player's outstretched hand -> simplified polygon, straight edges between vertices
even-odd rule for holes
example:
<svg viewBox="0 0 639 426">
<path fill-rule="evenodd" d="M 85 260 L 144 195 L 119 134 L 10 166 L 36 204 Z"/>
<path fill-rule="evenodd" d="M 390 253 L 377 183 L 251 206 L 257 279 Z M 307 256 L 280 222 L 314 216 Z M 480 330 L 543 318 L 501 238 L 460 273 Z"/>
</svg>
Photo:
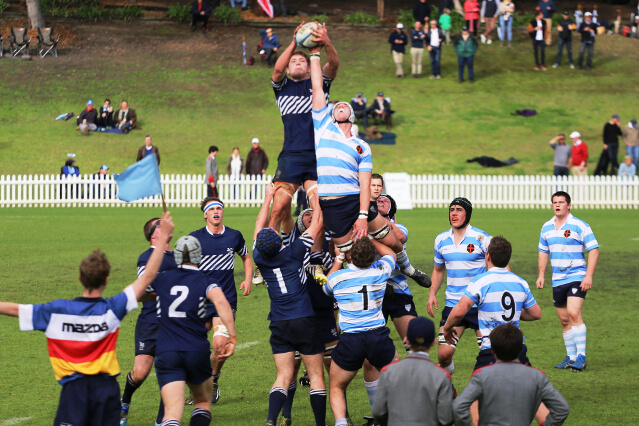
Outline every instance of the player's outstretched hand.
<svg viewBox="0 0 639 426">
<path fill-rule="evenodd" d="M 328 36 L 326 28 L 326 24 L 320 24 L 316 22 L 316 24 L 318 28 L 312 30 L 311 32 L 314 37 L 312 41 L 316 42 L 323 46 L 324 45 L 330 44 L 330 40 Z"/>
<path fill-rule="evenodd" d="M 303 21 L 295 28 L 293 35 L 293 43 L 296 43 L 296 34 L 299 29 L 307 22 Z"/>
<path fill-rule="evenodd" d="M 591 289 L 592 287 L 592 277 L 586 276 L 585 276 L 580 285 L 581 291 L 585 292 Z"/>
<path fill-rule="evenodd" d="M 163 213 L 161 220 L 160 233 L 160 238 L 166 238 L 167 243 L 170 238 L 175 227 L 173 220 L 169 211 Z"/>
<path fill-rule="evenodd" d="M 244 280 L 240 285 L 240 290 L 244 290 L 243 291 L 242 295 L 245 296 L 249 295 L 251 292 L 251 280 Z"/>
<path fill-rule="evenodd" d="M 536 281 L 536 287 L 539 289 L 543 289 L 544 287 L 544 277 L 538 277 L 538 279 Z"/>
<path fill-rule="evenodd" d="M 356 220 L 353 229 L 353 236 L 351 240 L 356 241 L 362 238 L 367 237 L 368 233 L 368 222 L 366 218 L 361 218 Z"/>
<path fill-rule="evenodd" d="M 427 304 L 427 311 L 429 315 L 433 318 L 435 317 L 434 314 L 433 305 L 435 310 L 438 310 L 438 303 L 436 297 L 433 295 L 429 295 L 428 301 Z"/>
<path fill-rule="evenodd" d="M 237 337 L 235 336 L 230 336 L 227 341 L 224 347 L 223 351 L 216 359 L 220 360 L 228 358 L 233 355 L 235 349 L 237 345 Z"/>
</svg>

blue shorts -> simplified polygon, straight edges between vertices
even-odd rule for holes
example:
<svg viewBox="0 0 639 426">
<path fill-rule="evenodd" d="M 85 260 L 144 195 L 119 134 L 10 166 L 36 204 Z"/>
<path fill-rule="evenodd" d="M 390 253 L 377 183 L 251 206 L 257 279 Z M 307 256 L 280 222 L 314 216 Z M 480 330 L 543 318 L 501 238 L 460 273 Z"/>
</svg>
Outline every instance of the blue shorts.
<svg viewBox="0 0 639 426">
<path fill-rule="evenodd" d="M 388 320 L 389 315 L 391 319 L 393 319 L 408 315 L 410 316 L 417 317 L 416 309 L 412 295 L 397 293 L 389 296 L 387 292 L 383 298 L 382 311 L 385 319 Z"/>
<path fill-rule="evenodd" d="M 114 426 L 119 424 L 120 410 L 120 388 L 115 377 L 103 375 L 93 375 L 89 376 L 82 376 L 63 385 L 61 390 L 58 408 L 53 425 L 79 425 Z"/>
<path fill-rule="evenodd" d="M 159 353 L 155 360 L 155 368 L 157 378 L 160 388 L 169 383 L 178 381 L 182 381 L 197 385 L 207 380 L 212 374 L 211 359 L 210 361 L 211 352 L 200 352 L 172 351 Z"/>
<path fill-rule="evenodd" d="M 474 330 L 479 330 L 478 321 L 478 308 L 471 308 L 460 322 L 453 326 L 457 327 L 461 326 L 466 328 L 470 328 Z M 453 307 L 446 306 L 442 313 L 442 319 L 440 322 L 440 327 L 443 327 L 445 325 L 449 315 L 453 308 Z"/>
<path fill-rule="evenodd" d="M 137 321 L 135 331 L 135 355 L 148 355 L 154 357 L 156 348 L 156 336 L 159 323 L 148 323 Z"/>
<path fill-rule="evenodd" d="M 320 338 L 318 321 L 315 316 L 287 320 L 271 321 L 269 327 L 271 331 L 270 343 L 272 348 L 272 353 L 275 354 L 299 351 L 303 355 L 314 355 L 324 352 L 324 345 Z"/>
<path fill-rule="evenodd" d="M 320 204 L 323 214 L 325 230 L 331 238 L 339 238 L 348 234 L 352 229 L 355 222 L 359 218 L 360 204 L 360 194 L 353 194 L 334 199 L 320 199 Z M 368 223 L 376 218 L 378 214 L 376 202 L 371 201 L 368 212 Z"/>
<path fill-rule="evenodd" d="M 335 318 L 333 309 L 322 311 L 316 309 L 316 317 L 318 322 L 320 333 L 321 340 L 324 344 L 332 342 L 339 340 L 339 334 L 337 330 L 337 324 Z"/>
<path fill-rule="evenodd" d="M 205 318 L 206 322 L 208 322 L 212 321 L 213 317 L 219 317 L 218 313 L 217 312 L 213 303 L 209 301 L 207 304 L 206 310 L 206 314 Z M 230 303 L 229 301 L 229 303 L 232 309 L 233 317 L 233 318 L 235 322 L 237 306 L 237 302 Z"/>
<path fill-rule="evenodd" d="M 278 166 L 272 182 L 283 182 L 297 184 L 302 184 L 307 181 L 317 181 L 317 174 L 316 155 L 314 151 L 306 152 L 281 152 L 278 158 Z"/>
<path fill-rule="evenodd" d="M 555 287 L 553 287 L 553 303 L 555 307 L 561 307 L 567 305 L 567 297 L 579 297 L 585 299 L 587 292 L 581 291 L 581 281 L 569 283 Z"/>
<path fill-rule="evenodd" d="M 496 360 L 493 354 L 491 349 L 482 349 L 476 358 L 476 362 L 474 370 L 487 366 L 496 362 Z M 518 360 L 525 365 L 532 366 L 527 356 L 527 348 L 525 344 L 524 344 L 520 353 L 518 356 Z"/>
<path fill-rule="evenodd" d="M 347 371 L 358 371 L 362 366 L 366 358 L 373 366 L 379 370 L 392 362 L 396 352 L 393 342 L 389 336 L 390 332 L 389 328 L 385 326 L 373 330 L 355 333 L 342 333 L 339 342 L 332 352 L 332 361 L 336 363 L 339 367 Z"/>
</svg>

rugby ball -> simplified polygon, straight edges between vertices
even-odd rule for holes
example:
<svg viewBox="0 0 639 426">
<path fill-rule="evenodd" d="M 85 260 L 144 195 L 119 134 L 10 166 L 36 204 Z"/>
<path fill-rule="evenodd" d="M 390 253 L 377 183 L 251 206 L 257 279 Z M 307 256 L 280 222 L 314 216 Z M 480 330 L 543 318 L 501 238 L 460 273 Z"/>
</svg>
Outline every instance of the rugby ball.
<svg viewBox="0 0 639 426">
<path fill-rule="evenodd" d="M 319 28 L 315 22 L 310 22 L 303 25 L 296 33 L 296 43 L 299 47 L 306 48 L 312 48 L 317 46 L 319 43 L 312 41 L 313 37 L 312 30 Z"/>
</svg>

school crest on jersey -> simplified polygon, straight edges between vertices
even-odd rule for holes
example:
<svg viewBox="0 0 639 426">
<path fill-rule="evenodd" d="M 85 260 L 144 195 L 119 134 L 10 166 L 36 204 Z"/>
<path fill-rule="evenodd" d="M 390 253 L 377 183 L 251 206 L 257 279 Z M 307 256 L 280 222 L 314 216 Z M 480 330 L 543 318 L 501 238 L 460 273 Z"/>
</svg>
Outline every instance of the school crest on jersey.
<svg viewBox="0 0 639 426">
<path fill-rule="evenodd" d="M 466 249 L 468 253 L 472 253 L 475 251 L 475 247 L 474 244 L 468 244 Z"/>
<path fill-rule="evenodd" d="M 231 254 L 234 253 L 234 248 L 232 247 L 228 247 L 227 250 L 227 254 Z"/>
<path fill-rule="evenodd" d="M 363 150 L 361 146 L 358 145 L 356 148 L 356 150 L 360 155 L 363 154 Z"/>
<path fill-rule="evenodd" d="M 566 230 L 564 233 L 564 237 L 566 238 L 570 238 L 571 235 L 571 231 L 570 230 Z"/>
</svg>

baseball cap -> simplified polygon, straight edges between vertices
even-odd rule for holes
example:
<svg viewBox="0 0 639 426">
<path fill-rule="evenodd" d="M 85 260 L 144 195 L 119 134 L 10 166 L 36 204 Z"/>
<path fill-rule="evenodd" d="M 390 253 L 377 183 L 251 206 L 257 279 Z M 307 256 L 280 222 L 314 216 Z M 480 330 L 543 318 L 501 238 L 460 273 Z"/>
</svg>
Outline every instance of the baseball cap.
<svg viewBox="0 0 639 426">
<path fill-rule="evenodd" d="M 570 134 L 570 138 L 580 138 L 580 136 L 581 136 L 579 132 L 575 131 L 574 131 Z"/>
<path fill-rule="evenodd" d="M 566 10 L 564 10 L 563 13 L 563 15 L 570 15 L 570 11 Z"/>
<path fill-rule="evenodd" d="M 620 116 L 618 114 L 614 114 L 613 113 L 612 118 L 619 120 L 620 120 Z"/>
<path fill-rule="evenodd" d="M 105 165 L 102 165 L 100 169 L 103 170 L 109 170 L 109 167 L 108 166 L 104 164 Z"/>
<path fill-rule="evenodd" d="M 93 105 L 93 99 L 92 101 L 91 99 L 87 101 L 87 105 L 90 106 L 88 105 Z"/>
<path fill-rule="evenodd" d="M 637 127 L 637 120 L 638 119 L 634 118 L 630 120 L 630 123 L 635 127 Z"/>
<path fill-rule="evenodd" d="M 378 92 L 377 96 L 383 97 L 384 96 L 383 92 Z"/>
<path fill-rule="evenodd" d="M 398 23 L 396 26 L 397 29 L 403 29 L 404 27 L 402 23 Z"/>
<path fill-rule="evenodd" d="M 584 16 L 588 17 L 586 16 L 592 16 L 592 13 L 590 12 L 585 12 Z"/>
<path fill-rule="evenodd" d="M 356 97 L 363 97 L 363 93 L 362 92 L 358 92 L 356 95 Z"/>
<path fill-rule="evenodd" d="M 410 344 L 424 346 L 429 346 L 435 341 L 435 328 L 433 323 L 430 319 L 420 316 L 411 320 L 408 325 L 406 336 Z"/>
<path fill-rule="evenodd" d="M 258 138 L 253 138 L 252 141 L 252 143 L 256 143 L 259 144 L 260 142 Z"/>
<path fill-rule="evenodd" d="M 463 26 L 462 29 L 462 31 L 468 31 L 468 27 L 467 26 Z"/>
</svg>

